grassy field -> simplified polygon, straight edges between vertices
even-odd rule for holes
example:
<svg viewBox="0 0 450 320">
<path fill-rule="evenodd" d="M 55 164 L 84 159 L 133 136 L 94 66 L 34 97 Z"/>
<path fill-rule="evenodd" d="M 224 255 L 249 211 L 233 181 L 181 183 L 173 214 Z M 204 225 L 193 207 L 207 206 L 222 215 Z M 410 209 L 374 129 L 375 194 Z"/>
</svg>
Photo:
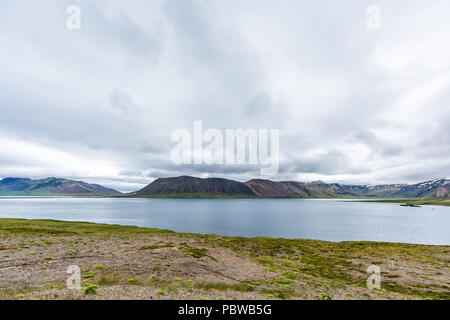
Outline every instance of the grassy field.
<svg viewBox="0 0 450 320">
<path fill-rule="evenodd" d="M 41 220 L 0 219 L 0 299 L 324 299 L 450 299 L 450 246 L 431 246 L 406 244 L 364 242 L 343 242 L 339 243 L 311 240 L 299 240 L 225 237 L 213 235 L 182 234 L 164 230 L 122 226 Z M 80 266 L 82 287 L 79 291 L 66 288 L 67 268 L 72 265 Z M 366 271 L 369 264 L 381 267 L 381 289 L 367 289 L 366 282 L 369 275 Z"/>
</svg>

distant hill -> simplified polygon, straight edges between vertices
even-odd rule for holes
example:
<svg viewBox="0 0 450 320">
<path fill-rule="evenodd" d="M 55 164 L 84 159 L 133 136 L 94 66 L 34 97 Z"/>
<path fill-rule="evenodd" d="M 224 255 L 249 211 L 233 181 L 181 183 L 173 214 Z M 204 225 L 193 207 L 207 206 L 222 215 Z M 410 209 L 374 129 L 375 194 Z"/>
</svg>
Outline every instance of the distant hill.
<svg viewBox="0 0 450 320">
<path fill-rule="evenodd" d="M 448 196 L 450 189 L 450 180 L 442 179 L 429 181 L 411 185 L 403 184 L 377 185 L 373 186 L 365 185 L 351 185 L 331 184 L 320 181 L 306 183 L 290 181 L 278 182 L 269 180 L 255 179 L 244 183 L 236 181 L 218 178 L 210 178 L 204 179 L 185 176 L 172 178 L 161 178 L 156 180 L 144 188 L 130 195 L 135 196 L 181 196 L 191 197 L 221 195 L 224 197 L 233 196 L 241 196 L 267 198 L 421 198 L 434 197 L 445 194 Z"/>
<path fill-rule="evenodd" d="M 251 189 L 246 185 L 240 182 L 219 178 L 210 178 L 204 179 L 186 176 L 180 176 L 182 177 L 168 178 L 161 178 L 156 180 L 146 187 L 132 194 L 138 196 L 167 195 L 179 194 L 190 195 L 206 194 L 213 195 L 244 196 L 253 196 L 255 195 Z"/>
<path fill-rule="evenodd" d="M 35 180 L 24 178 L 6 178 L 0 181 L 0 195 L 5 196 L 41 196 L 64 195 L 93 196 L 102 196 L 117 195 L 122 194 L 116 190 L 107 188 L 96 184 L 90 184 L 80 181 L 75 181 L 66 179 L 54 178 L 50 178 Z"/>
<path fill-rule="evenodd" d="M 450 183 L 450 180 L 446 179 L 438 179 L 410 185 L 401 184 L 387 185 L 369 186 L 367 192 L 367 196 L 379 197 L 402 198 L 420 198 L 435 197 L 439 189 L 446 184 Z"/>
</svg>

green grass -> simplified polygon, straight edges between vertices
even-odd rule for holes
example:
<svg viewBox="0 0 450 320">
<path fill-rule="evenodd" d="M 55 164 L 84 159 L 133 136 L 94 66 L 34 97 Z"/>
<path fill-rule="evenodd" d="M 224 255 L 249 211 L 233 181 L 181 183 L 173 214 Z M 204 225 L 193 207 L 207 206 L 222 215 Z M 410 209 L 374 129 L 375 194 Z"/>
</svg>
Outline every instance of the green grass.
<svg viewBox="0 0 450 320">
<path fill-rule="evenodd" d="M 241 292 L 251 292 L 255 290 L 255 286 L 247 283 L 232 284 L 222 283 L 211 283 L 207 282 L 209 283 L 196 283 L 194 286 L 195 288 L 207 290 L 214 290 L 225 291 L 229 290 Z"/>
<path fill-rule="evenodd" d="M 71 222 L 51 220 L 36 220 L 14 219 L 1 219 L 0 228 L 0 233 L 9 234 L 21 234 L 25 235 L 30 234 L 43 236 L 46 235 L 53 236 L 96 235 L 101 235 L 124 234 L 128 235 L 133 234 L 167 234 L 174 233 L 173 231 L 160 229 L 142 228 L 131 226 L 108 225 L 102 224 L 96 224 L 84 222 Z"/>
<path fill-rule="evenodd" d="M 185 244 L 181 247 L 181 251 L 186 255 L 192 256 L 193 257 L 199 259 L 203 257 L 207 257 L 215 261 L 217 260 L 215 258 L 208 255 L 207 253 L 207 249 L 203 248 L 194 248 Z"/>
</svg>

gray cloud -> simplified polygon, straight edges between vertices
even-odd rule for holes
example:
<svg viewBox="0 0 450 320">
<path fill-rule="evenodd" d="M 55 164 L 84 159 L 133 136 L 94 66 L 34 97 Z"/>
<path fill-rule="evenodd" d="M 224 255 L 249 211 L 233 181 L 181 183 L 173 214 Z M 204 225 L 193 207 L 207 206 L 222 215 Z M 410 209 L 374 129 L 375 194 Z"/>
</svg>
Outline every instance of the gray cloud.
<svg viewBox="0 0 450 320">
<path fill-rule="evenodd" d="M 450 160 L 450 46 L 448 38 L 450 2 L 443 0 L 426 3 L 416 0 L 405 3 L 382 0 L 377 3 L 382 10 L 382 29 L 374 32 L 366 28 L 366 9 L 372 2 L 354 0 L 345 2 L 297 0 L 279 2 L 200 0 L 153 1 L 133 0 L 126 3 L 116 0 L 106 2 L 45 0 L 38 3 L 19 0 L 0 3 L 0 36 L 4 50 L 0 50 L 0 176 L 61 176 L 87 180 L 130 191 L 152 181 L 155 177 L 185 174 L 201 176 L 221 176 L 242 181 L 260 176 L 260 167 L 248 165 L 194 165 L 176 166 L 169 160 L 173 144 L 170 140 L 173 129 L 185 128 L 192 132 L 193 120 L 202 120 L 205 128 L 280 129 L 281 164 L 277 180 L 323 180 L 331 182 L 368 183 L 410 182 L 450 176 L 446 165 Z M 70 31 L 65 27 L 67 6 L 74 3 L 82 8 L 82 30 Z"/>
</svg>

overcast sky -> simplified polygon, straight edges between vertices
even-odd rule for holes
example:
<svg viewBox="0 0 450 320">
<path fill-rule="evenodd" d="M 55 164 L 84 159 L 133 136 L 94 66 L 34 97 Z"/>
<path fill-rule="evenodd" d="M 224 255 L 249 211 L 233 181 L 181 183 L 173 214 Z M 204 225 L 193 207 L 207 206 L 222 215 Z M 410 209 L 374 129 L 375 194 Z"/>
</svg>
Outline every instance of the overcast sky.
<svg viewBox="0 0 450 320">
<path fill-rule="evenodd" d="M 186 174 L 204 177 L 217 176 L 243 181 L 260 177 L 260 167 L 247 165 L 175 165 L 170 161 L 172 131 L 181 128 L 192 130 L 194 120 L 201 120 L 206 128 L 280 129 L 280 171 L 272 180 L 286 180 L 373 184 L 378 183 L 408 183 L 450 176 L 450 0 L 424 1 L 306 0 L 168 0 L 50 1 L 0 0 L 0 177 L 63 177 L 99 183 L 125 191 L 138 189 L 156 178 Z M 81 30 L 68 30 L 66 9 L 71 3 L 81 7 Z M 376 4 L 381 10 L 381 30 L 368 28 L 366 8 Z"/>
</svg>

